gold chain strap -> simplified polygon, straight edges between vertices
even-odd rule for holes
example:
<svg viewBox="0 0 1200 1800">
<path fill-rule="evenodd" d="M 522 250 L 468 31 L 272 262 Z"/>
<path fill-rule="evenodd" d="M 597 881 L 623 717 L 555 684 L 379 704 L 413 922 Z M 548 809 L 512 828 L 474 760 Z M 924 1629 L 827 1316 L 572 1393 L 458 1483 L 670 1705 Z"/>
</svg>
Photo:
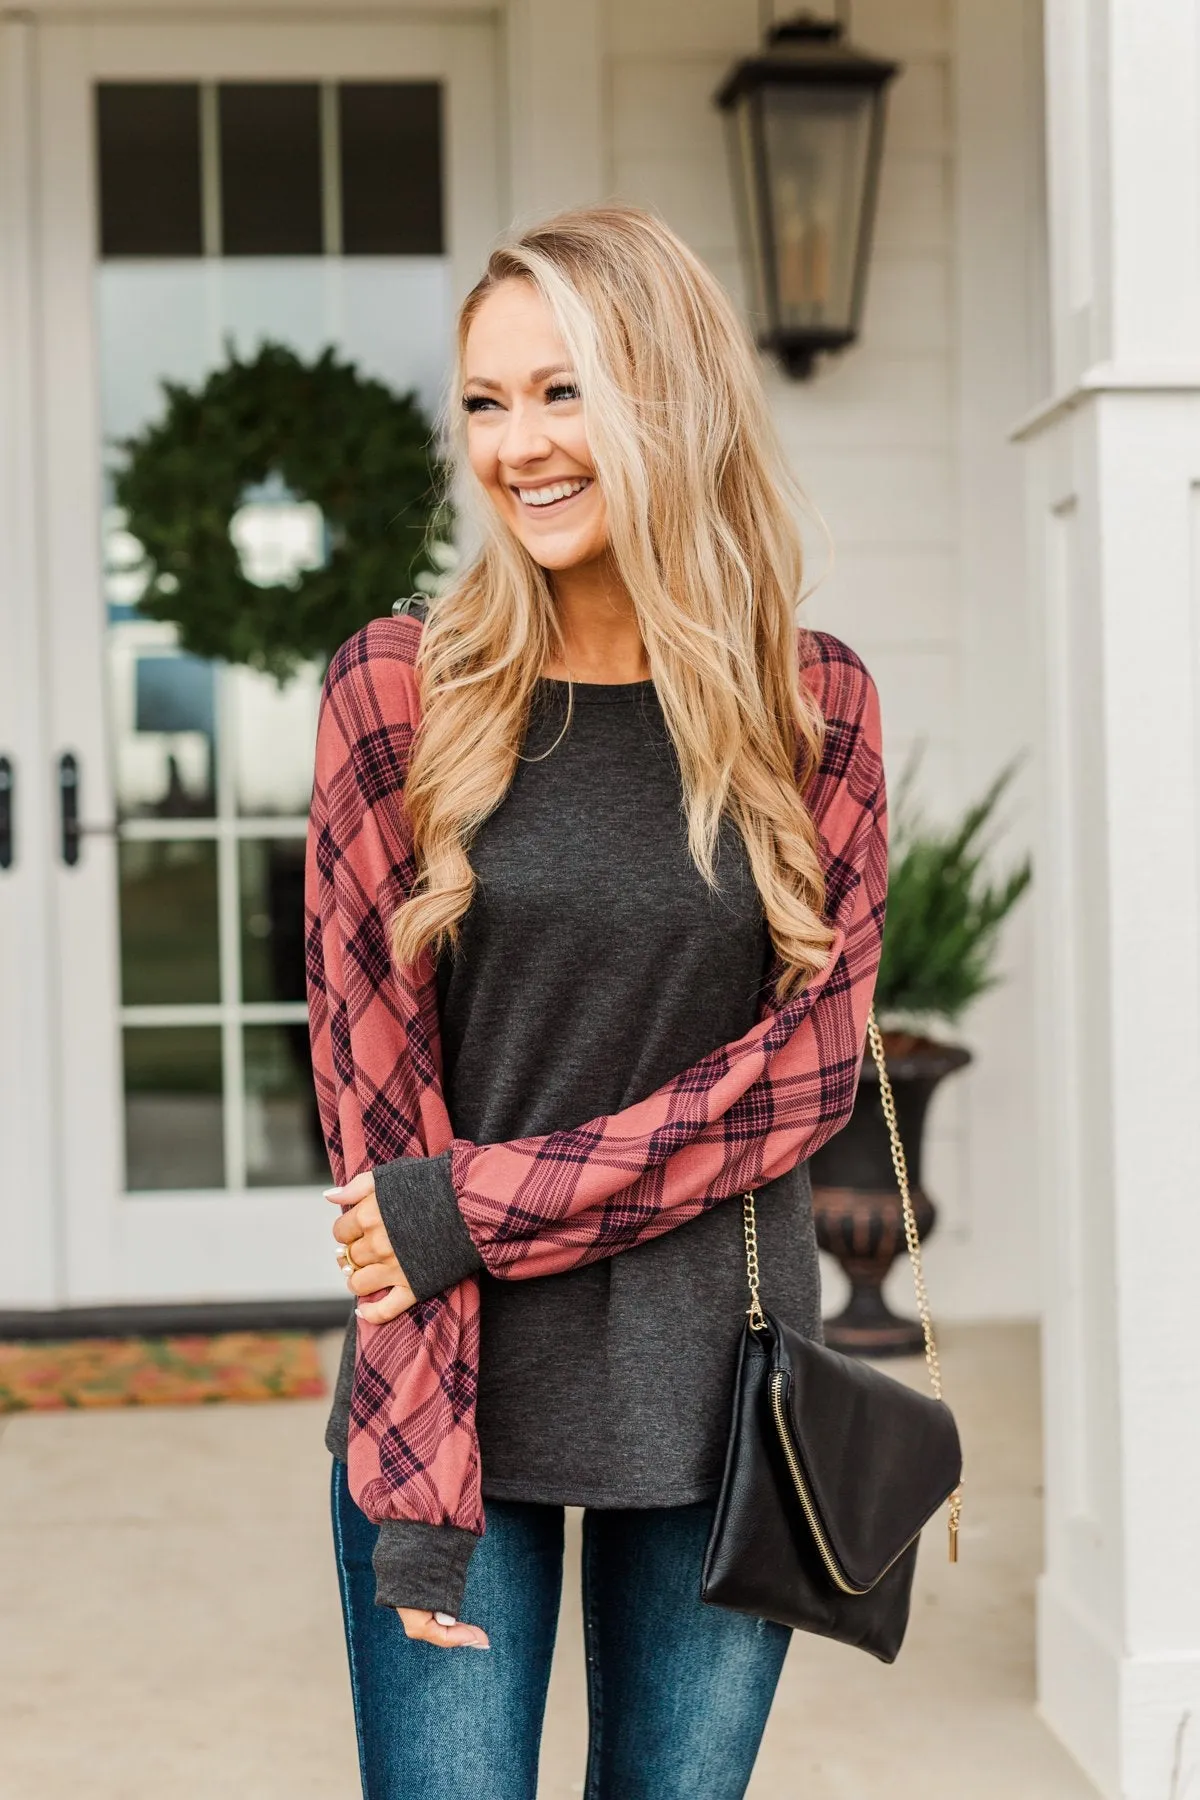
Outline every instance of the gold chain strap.
<svg viewBox="0 0 1200 1800">
<path fill-rule="evenodd" d="M 747 1266 L 747 1274 L 751 1300 L 750 1306 L 747 1310 L 750 1328 L 756 1331 L 765 1329 L 766 1324 L 761 1305 L 759 1264 L 757 1242 L 754 1191 L 748 1190 L 743 1197 L 743 1221 Z"/>
<path fill-rule="evenodd" d="M 882 1036 L 873 1007 L 868 1015 L 867 1036 L 878 1076 L 882 1106 L 889 1133 L 891 1158 L 902 1205 L 905 1239 L 913 1277 L 924 1343 L 926 1365 L 935 1398 L 944 1403 L 940 1363 L 923 1269 L 920 1241 L 912 1200 L 905 1154 L 899 1130 L 894 1095 L 886 1065 Z M 754 1193 L 751 1189 L 743 1195 L 743 1222 L 751 1303 L 747 1313 L 751 1329 L 761 1330 L 766 1326 L 761 1303 Z M 958 1536 L 961 1514 L 961 1486 L 949 1499 L 949 1561 L 958 1561 Z"/>
<path fill-rule="evenodd" d="M 924 1276 L 919 1236 L 912 1201 L 905 1154 L 900 1134 L 893 1090 L 887 1070 L 881 1033 L 872 1007 L 867 1026 L 868 1039 L 877 1070 L 882 1107 L 889 1132 L 891 1158 L 902 1203 L 905 1238 L 912 1271 L 924 1341 L 925 1359 L 933 1392 L 938 1400 L 943 1400 L 940 1364 Z"/>
</svg>

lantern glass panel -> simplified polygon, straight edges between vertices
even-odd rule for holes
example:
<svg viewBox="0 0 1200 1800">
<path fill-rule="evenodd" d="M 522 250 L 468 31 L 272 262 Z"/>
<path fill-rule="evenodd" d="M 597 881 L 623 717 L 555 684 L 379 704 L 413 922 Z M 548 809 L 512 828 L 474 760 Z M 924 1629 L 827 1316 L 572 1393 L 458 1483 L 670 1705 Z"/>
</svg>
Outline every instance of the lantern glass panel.
<svg viewBox="0 0 1200 1800">
<path fill-rule="evenodd" d="M 751 283 L 750 308 L 760 324 L 774 323 L 770 296 L 764 287 L 765 257 L 761 200 L 755 139 L 756 107 L 751 96 L 742 96 L 727 114 L 727 132 L 735 202 L 742 235 L 745 267 Z"/>
<path fill-rule="evenodd" d="M 863 208 L 867 203 L 875 93 L 860 87 L 787 85 L 769 88 L 762 94 L 762 120 L 772 244 L 777 290 L 776 322 L 782 329 L 853 329 L 857 324 L 857 269 Z"/>
</svg>

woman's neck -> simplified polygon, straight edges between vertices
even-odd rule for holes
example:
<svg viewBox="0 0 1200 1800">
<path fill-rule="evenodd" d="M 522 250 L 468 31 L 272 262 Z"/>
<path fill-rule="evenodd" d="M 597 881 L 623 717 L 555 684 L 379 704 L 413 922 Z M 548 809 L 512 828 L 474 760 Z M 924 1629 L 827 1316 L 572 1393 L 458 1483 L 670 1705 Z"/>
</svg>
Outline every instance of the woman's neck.
<svg viewBox="0 0 1200 1800">
<path fill-rule="evenodd" d="M 618 684 L 648 679 L 650 671 L 631 596 L 609 562 L 599 561 L 552 574 L 554 602 L 563 640 L 563 651 L 551 654 L 541 672 L 551 678 L 591 683 Z"/>
</svg>

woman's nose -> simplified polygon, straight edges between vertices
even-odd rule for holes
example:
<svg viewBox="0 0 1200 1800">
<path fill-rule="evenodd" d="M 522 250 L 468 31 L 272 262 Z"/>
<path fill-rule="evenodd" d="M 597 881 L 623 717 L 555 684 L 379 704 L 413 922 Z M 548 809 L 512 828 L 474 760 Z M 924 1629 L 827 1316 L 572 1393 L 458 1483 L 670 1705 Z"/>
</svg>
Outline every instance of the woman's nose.
<svg viewBox="0 0 1200 1800">
<path fill-rule="evenodd" d="M 536 416 L 518 404 L 510 410 L 500 448 L 500 460 L 514 470 L 518 470 L 549 455 L 552 447 L 549 439 Z"/>
</svg>

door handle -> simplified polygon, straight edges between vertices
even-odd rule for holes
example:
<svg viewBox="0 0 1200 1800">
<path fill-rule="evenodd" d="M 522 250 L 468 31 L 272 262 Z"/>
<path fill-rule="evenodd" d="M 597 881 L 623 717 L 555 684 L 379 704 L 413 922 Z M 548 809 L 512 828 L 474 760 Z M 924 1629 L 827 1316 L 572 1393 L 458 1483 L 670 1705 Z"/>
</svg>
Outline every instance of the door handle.
<svg viewBox="0 0 1200 1800">
<path fill-rule="evenodd" d="M 80 830 L 78 816 L 79 792 L 79 771 L 78 760 L 72 752 L 65 752 L 59 757 L 58 774 L 60 809 L 60 839 L 62 860 L 66 866 L 74 866 L 78 863 L 80 851 Z"/>
<path fill-rule="evenodd" d="M 14 859 L 14 797 L 15 775 L 12 760 L 7 756 L 0 756 L 0 870 L 12 867 Z"/>
<path fill-rule="evenodd" d="M 76 866 L 80 860 L 81 841 L 84 836 L 106 835 L 117 836 L 119 829 L 116 824 L 100 825 L 86 825 L 80 822 L 79 811 L 81 778 L 79 760 L 73 752 L 65 752 L 58 758 L 58 777 L 60 812 L 60 846 L 63 863 L 70 868 Z"/>
</svg>

